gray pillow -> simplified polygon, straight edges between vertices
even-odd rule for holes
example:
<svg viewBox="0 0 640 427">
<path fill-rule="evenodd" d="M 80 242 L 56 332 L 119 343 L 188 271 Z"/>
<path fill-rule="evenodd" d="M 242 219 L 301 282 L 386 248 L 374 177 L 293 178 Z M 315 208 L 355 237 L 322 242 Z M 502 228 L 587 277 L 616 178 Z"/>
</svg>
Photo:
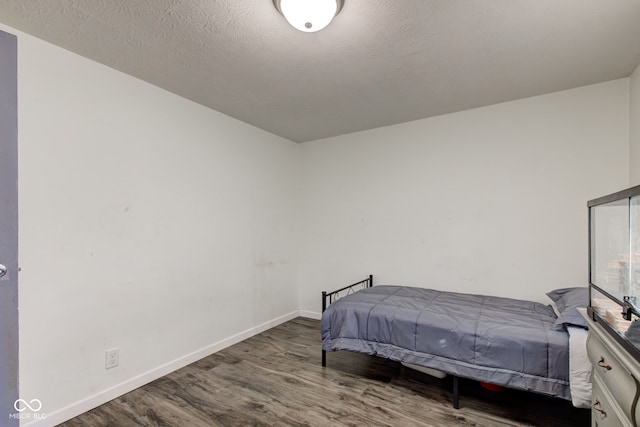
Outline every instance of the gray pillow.
<svg viewBox="0 0 640 427">
<path fill-rule="evenodd" d="M 571 288 L 564 288 L 551 291 L 546 294 L 556 305 L 559 313 L 558 318 L 555 323 L 556 327 L 566 325 L 588 328 L 587 322 L 578 312 L 575 308 L 583 307 L 587 307 L 589 303 L 588 287 L 573 287 Z"/>
</svg>

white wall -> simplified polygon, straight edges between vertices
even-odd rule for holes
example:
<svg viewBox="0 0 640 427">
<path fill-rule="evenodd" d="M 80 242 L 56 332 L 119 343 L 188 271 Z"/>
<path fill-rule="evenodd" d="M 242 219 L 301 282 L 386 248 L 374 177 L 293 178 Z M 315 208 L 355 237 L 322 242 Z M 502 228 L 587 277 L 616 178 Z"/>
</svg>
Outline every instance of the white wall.
<svg viewBox="0 0 640 427">
<path fill-rule="evenodd" d="M 19 36 L 19 71 L 20 323 L 20 391 L 22 399 L 40 399 L 49 422 L 83 408 L 82 400 L 99 394 L 98 400 L 117 392 L 110 388 L 157 374 L 164 364 L 187 362 L 186 356 L 268 323 L 297 315 L 296 252 L 299 146 L 106 67 L 6 27 L 0 27 Z M 105 371 L 105 349 L 120 347 L 120 367 Z"/>
<path fill-rule="evenodd" d="M 627 187 L 628 174 L 628 78 L 601 84 L 303 144 L 303 178 L 302 225 L 306 232 L 302 238 L 299 274 L 301 310 L 320 312 L 320 292 L 356 281 L 372 273 L 376 284 L 401 284 L 546 301 L 545 292 L 560 287 L 587 284 L 587 200 Z"/>
<path fill-rule="evenodd" d="M 631 186 L 640 185 L 640 67 L 639 65 L 629 79 L 629 167 L 630 173 L 629 180 Z"/>
</svg>

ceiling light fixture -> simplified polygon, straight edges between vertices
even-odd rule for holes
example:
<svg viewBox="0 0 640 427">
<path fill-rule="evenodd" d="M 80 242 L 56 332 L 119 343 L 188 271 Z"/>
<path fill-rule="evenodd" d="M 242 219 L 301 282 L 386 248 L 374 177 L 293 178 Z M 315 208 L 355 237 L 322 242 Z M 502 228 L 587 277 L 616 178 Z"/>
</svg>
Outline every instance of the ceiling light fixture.
<svg viewBox="0 0 640 427">
<path fill-rule="evenodd" d="M 345 0 L 272 0 L 276 8 L 294 28 L 304 32 L 314 32 L 319 31 L 326 27 L 341 10 Z"/>
</svg>

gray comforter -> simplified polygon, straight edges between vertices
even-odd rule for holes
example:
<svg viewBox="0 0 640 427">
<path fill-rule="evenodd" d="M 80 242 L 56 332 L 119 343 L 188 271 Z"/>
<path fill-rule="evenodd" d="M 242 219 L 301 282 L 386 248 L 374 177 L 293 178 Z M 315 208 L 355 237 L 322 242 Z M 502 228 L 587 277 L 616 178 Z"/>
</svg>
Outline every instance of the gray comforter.
<svg viewBox="0 0 640 427">
<path fill-rule="evenodd" d="M 446 292 L 421 288 L 390 286 L 376 286 L 348 295 L 331 304 L 323 314 L 321 322 L 323 349 L 328 351 L 345 350 L 369 354 L 428 367 L 462 377 L 570 399 L 569 378 L 569 338 L 566 330 L 553 328 L 556 317 L 551 307 L 535 302 L 496 297 Z"/>
</svg>

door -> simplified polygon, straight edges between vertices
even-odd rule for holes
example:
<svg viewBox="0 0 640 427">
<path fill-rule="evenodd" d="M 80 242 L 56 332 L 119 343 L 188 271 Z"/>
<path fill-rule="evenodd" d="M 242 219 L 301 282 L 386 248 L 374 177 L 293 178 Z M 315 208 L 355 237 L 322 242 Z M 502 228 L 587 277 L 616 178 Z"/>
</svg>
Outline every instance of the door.
<svg viewBox="0 0 640 427">
<path fill-rule="evenodd" d="M 19 417 L 15 407 L 18 396 L 18 299 L 17 278 L 18 269 L 17 255 L 18 243 L 17 156 L 17 41 L 16 36 L 0 31 L 0 276 L 0 426 L 19 426 Z"/>
</svg>

